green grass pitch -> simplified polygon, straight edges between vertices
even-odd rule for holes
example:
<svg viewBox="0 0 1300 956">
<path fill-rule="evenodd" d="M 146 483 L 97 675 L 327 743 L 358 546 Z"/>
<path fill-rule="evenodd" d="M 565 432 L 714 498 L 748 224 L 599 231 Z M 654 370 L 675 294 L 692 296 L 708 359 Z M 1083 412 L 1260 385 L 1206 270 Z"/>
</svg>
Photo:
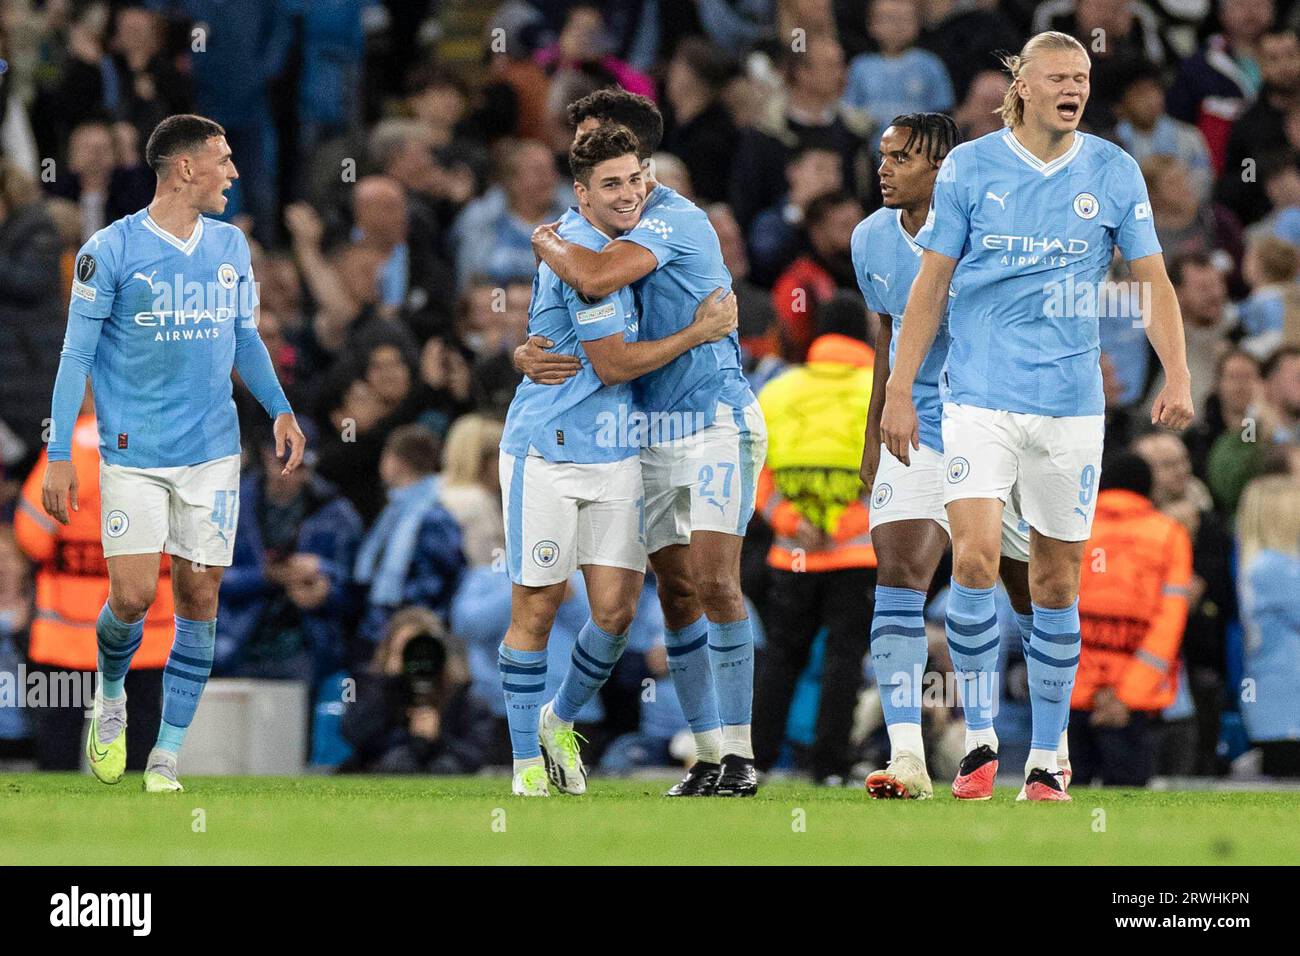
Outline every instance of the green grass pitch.
<svg viewBox="0 0 1300 956">
<path fill-rule="evenodd" d="M 508 778 L 183 778 L 188 790 L 180 795 L 145 795 L 135 773 L 110 788 L 87 776 L 64 774 L 0 774 L 0 866 L 23 864 L 776 864 L 1283 864 L 1300 860 L 1300 792 L 1165 792 L 1077 789 L 1072 804 L 1016 804 L 1014 789 L 1001 789 L 989 803 L 959 804 L 943 793 L 930 802 L 871 802 L 861 788 L 825 789 L 790 783 L 767 784 L 757 798 L 668 800 L 659 796 L 667 781 L 592 779 L 587 797 L 512 798 Z"/>
</svg>

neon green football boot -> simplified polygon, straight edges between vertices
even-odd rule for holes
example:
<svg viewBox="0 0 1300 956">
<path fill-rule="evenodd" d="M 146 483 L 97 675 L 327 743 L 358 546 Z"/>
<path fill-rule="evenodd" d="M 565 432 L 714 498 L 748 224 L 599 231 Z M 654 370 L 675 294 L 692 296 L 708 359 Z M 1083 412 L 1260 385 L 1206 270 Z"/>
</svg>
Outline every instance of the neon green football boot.
<svg viewBox="0 0 1300 956">
<path fill-rule="evenodd" d="M 118 783 L 124 775 L 126 759 L 126 724 L 125 697 L 120 705 L 105 709 L 102 694 L 97 691 L 94 704 L 94 716 L 91 721 L 86 743 L 86 754 L 91 771 L 98 780 L 109 785 Z"/>
</svg>

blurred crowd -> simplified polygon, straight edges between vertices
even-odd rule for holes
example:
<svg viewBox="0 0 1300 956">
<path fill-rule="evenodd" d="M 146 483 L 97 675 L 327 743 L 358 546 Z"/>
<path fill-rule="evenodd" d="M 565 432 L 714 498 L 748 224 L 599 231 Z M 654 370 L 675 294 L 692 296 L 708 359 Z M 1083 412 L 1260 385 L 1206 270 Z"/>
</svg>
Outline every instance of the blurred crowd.
<svg viewBox="0 0 1300 956">
<path fill-rule="evenodd" d="M 994 131 L 1007 80 L 995 55 L 1048 28 L 1079 37 L 1094 60 L 1085 130 L 1118 142 L 1139 160 L 1185 323 L 1198 421 L 1182 436 L 1145 428 L 1159 367 L 1132 318 L 1101 319 L 1110 453 L 1132 452 L 1098 509 L 1098 532 L 1129 573 L 1084 572 L 1084 667 L 1073 705 L 1104 782 L 1144 782 L 1149 775 L 1300 774 L 1300 83 L 1300 4 L 1283 0 L 692 0 L 386 0 L 0 0 L 0 668 L 94 669 L 93 624 L 107 586 L 99 540 L 93 438 L 80 443 L 83 522 L 57 527 L 40 509 L 41 454 L 77 247 L 102 226 L 149 203 L 154 185 L 140 155 L 151 128 L 168 113 L 196 111 L 224 125 L 240 175 L 226 214 L 249 234 L 261 296 L 261 333 L 311 443 L 305 468 L 281 477 L 263 413 L 238 387 L 245 455 L 235 561 L 223 584 L 214 675 L 303 680 L 312 688 L 312 763 L 350 770 L 465 772 L 509 761 L 495 654 L 510 614 L 496 458 L 502 418 L 518 381 L 511 351 L 525 339 L 534 262 L 529 234 L 573 203 L 566 104 L 612 83 L 654 98 L 666 118 L 656 177 L 707 209 L 736 285 L 745 365 L 755 391 L 817 356 L 826 329 L 841 338 L 863 309 L 849 252 L 853 226 L 880 205 L 875 146 L 894 114 L 950 111 L 967 139 Z M 756 712 L 789 715 L 767 729 L 764 763 L 843 780 L 857 760 L 877 760 L 882 736 L 860 661 L 866 639 L 827 655 L 824 626 L 777 677 L 760 656 Z M 592 761 L 612 772 L 674 761 L 673 738 L 685 727 L 669 681 L 652 578 L 615 677 L 580 721 Z M 759 512 L 747 536 L 744 585 L 760 625 L 768 618 L 771 577 L 792 571 L 782 535 L 815 552 L 827 546 L 793 517 L 773 542 L 772 513 Z M 45 767 L 76 758 L 54 740 L 68 722 L 0 707 L 0 754 L 32 755 Z M 558 684 L 587 605 L 577 576 L 552 637 L 550 673 Z M 864 702 L 852 720 L 818 720 L 821 687 Z M 1017 642 L 1008 626 L 1004 719 L 1017 718 Z M 956 720 L 940 705 L 926 719 L 936 749 Z M 866 549 L 853 579 L 870 600 L 873 558 Z M 1112 766 L 1107 752 L 1138 748 L 1147 766 Z M 1127 669 L 1137 660 L 1164 677 L 1141 682 Z M 1150 595 L 1181 596 L 1180 613 Z M 948 666 L 938 639 L 930 667 Z"/>
</svg>

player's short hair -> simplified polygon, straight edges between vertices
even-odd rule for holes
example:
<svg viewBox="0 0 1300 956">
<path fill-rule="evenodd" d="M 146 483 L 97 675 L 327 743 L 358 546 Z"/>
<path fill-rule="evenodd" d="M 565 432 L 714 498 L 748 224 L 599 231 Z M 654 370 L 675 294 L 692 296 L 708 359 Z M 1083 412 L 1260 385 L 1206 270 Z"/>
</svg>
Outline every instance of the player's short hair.
<svg viewBox="0 0 1300 956">
<path fill-rule="evenodd" d="M 607 88 L 597 90 L 569 104 L 567 114 L 570 129 L 574 129 L 587 118 L 594 118 L 601 123 L 616 123 L 630 129 L 639 144 L 638 159 L 647 160 L 659 149 L 663 134 L 663 118 L 655 104 L 647 98 L 620 88 Z"/>
<path fill-rule="evenodd" d="M 1001 107 L 995 111 L 1000 115 L 1005 126 L 1012 127 L 1022 124 L 1024 116 L 1024 103 L 1016 85 L 1024 68 L 1039 54 L 1052 51 L 1065 50 L 1080 52 L 1091 62 L 1086 49 L 1080 41 L 1065 33 L 1057 31 L 1045 31 L 1030 38 L 1018 54 L 1001 56 L 1001 62 L 1012 77 Z"/>
<path fill-rule="evenodd" d="M 903 148 L 903 152 L 910 152 L 915 148 L 937 167 L 952 149 L 961 142 L 961 134 L 953 118 L 945 113 L 931 112 L 917 112 L 897 116 L 891 121 L 890 126 L 909 129 L 909 136 Z"/>
<path fill-rule="evenodd" d="M 389 435 L 383 446 L 383 454 L 390 454 L 419 474 L 425 475 L 437 472 L 441 456 L 441 449 L 439 440 L 430 430 L 419 424 L 408 424 L 397 428 Z"/>
<path fill-rule="evenodd" d="M 592 172 L 595 166 L 602 162 L 631 154 L 639 159 L 638 142 L 631 130 L 619 124 L 606 123 L 578 137 L 570 147 L 569 164 L 574 178 L 585 186 L 589 185 Z"/>
<path fill-rule="evenodd" d="M 145 161 L 160 179 L 165 176 L 170 161 L 181 153 L 201 148 L 210 138 L 225 135 L 225 129 L 213 120 L 193 114 L 178 114 L 167 117 L 158 124 L 149 136 L 145 149 Z"/>
<path fill-rule="evenodd" d="M 1130 491 L 1149 498 L 1151 494 L 1153 479 L 1151 468 L 1145 459 L 1134 451 L 1127 449 L 1104 455 L 1098 487 L 1100 491 L 1116 489 Z"/>
</svg>

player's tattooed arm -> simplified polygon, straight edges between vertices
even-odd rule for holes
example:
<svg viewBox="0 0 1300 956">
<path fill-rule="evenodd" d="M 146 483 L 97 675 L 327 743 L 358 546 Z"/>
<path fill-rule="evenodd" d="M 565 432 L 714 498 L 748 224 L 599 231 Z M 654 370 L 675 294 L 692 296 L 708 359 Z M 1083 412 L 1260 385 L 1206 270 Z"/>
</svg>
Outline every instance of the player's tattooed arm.
<svg viewBox="0 0 1300 956">
<path fill-rule="evenodd" d="M 715 290 L 697 306 L 694 320 L 690 325 L 663 339 L 627 342 L 621 332 L 600 339 L 583 342 L 583 346 L 601 382 L 606 385 L 622 384 L 661 367 L 697 345 L 722 339 L 737 329 L 738 314 L 735 295 L 720 288 Z"/>
<path fill-rule="evenodd" d="M 885 401 L 886 384 L 889 374 L 889 351 L 892 334 L 892 318 L 887 314 L 881 315 L 871 312 L 877 323 L 873 377 L 865 433 L 864 451 L 860 469 L 860 478 L 868 493 L 872 490 L 875 475 L 879 465 L 881 437 L 880 423 Z"/>
<path fill-rule="evenodd" d="M 515 369 L 537 384 L 550 385 L 561 384 L 578 373 L 582 367 L 581 361 L 577 356 L 564 353 L 554 353 L 547 351 L 555 346 L 550 339 L 535 335 L 529 337 L 524 344 L 517 347 L 513 353 L 513 362 Z"/>
<path fill-rule="evenodd" d="M 597 252 L 567 241 L 560 237 L 553 224 L 545 224 L 536 228 L 532 235 L 532 247 L 537 257 L 546 263 L 560 279 L 585 298 L 593 300 L 605 297 L 651 273 L 658 267 L 658 261 L 652 251 L 635 243 L 617 240 L 610 243 L 601 251 Z"/>
<path fill-rule="evenodd" d="M 884 406 L 881 415 L 881 436 L 884 444 L 903 465 L 910 465 L 910 450 L 920 447 L 918 422 L 912 395 L 915 377 L 938 332 L 957 260 L 932 250 L 924 250 L 921 265 L 903 316 L 893 370 L 888 379 Z"/>
<path fill-rule="evenodd" d="M 1154 400 L 1151 423 L 1181 430 L 1191 423 L 1194 413 L 1182 318 L 1176 295 L 1166 270 L 1163 256 L 1157 253 L 1132 260 L 1129 264 L 1133 277 L 1148 294 L 1141 297 L 1145 302 L 1147 313 L 1143 317 L 1147 336 L 1161 363 L 1165 376 L 1165 385 Z"/>
</svg>

